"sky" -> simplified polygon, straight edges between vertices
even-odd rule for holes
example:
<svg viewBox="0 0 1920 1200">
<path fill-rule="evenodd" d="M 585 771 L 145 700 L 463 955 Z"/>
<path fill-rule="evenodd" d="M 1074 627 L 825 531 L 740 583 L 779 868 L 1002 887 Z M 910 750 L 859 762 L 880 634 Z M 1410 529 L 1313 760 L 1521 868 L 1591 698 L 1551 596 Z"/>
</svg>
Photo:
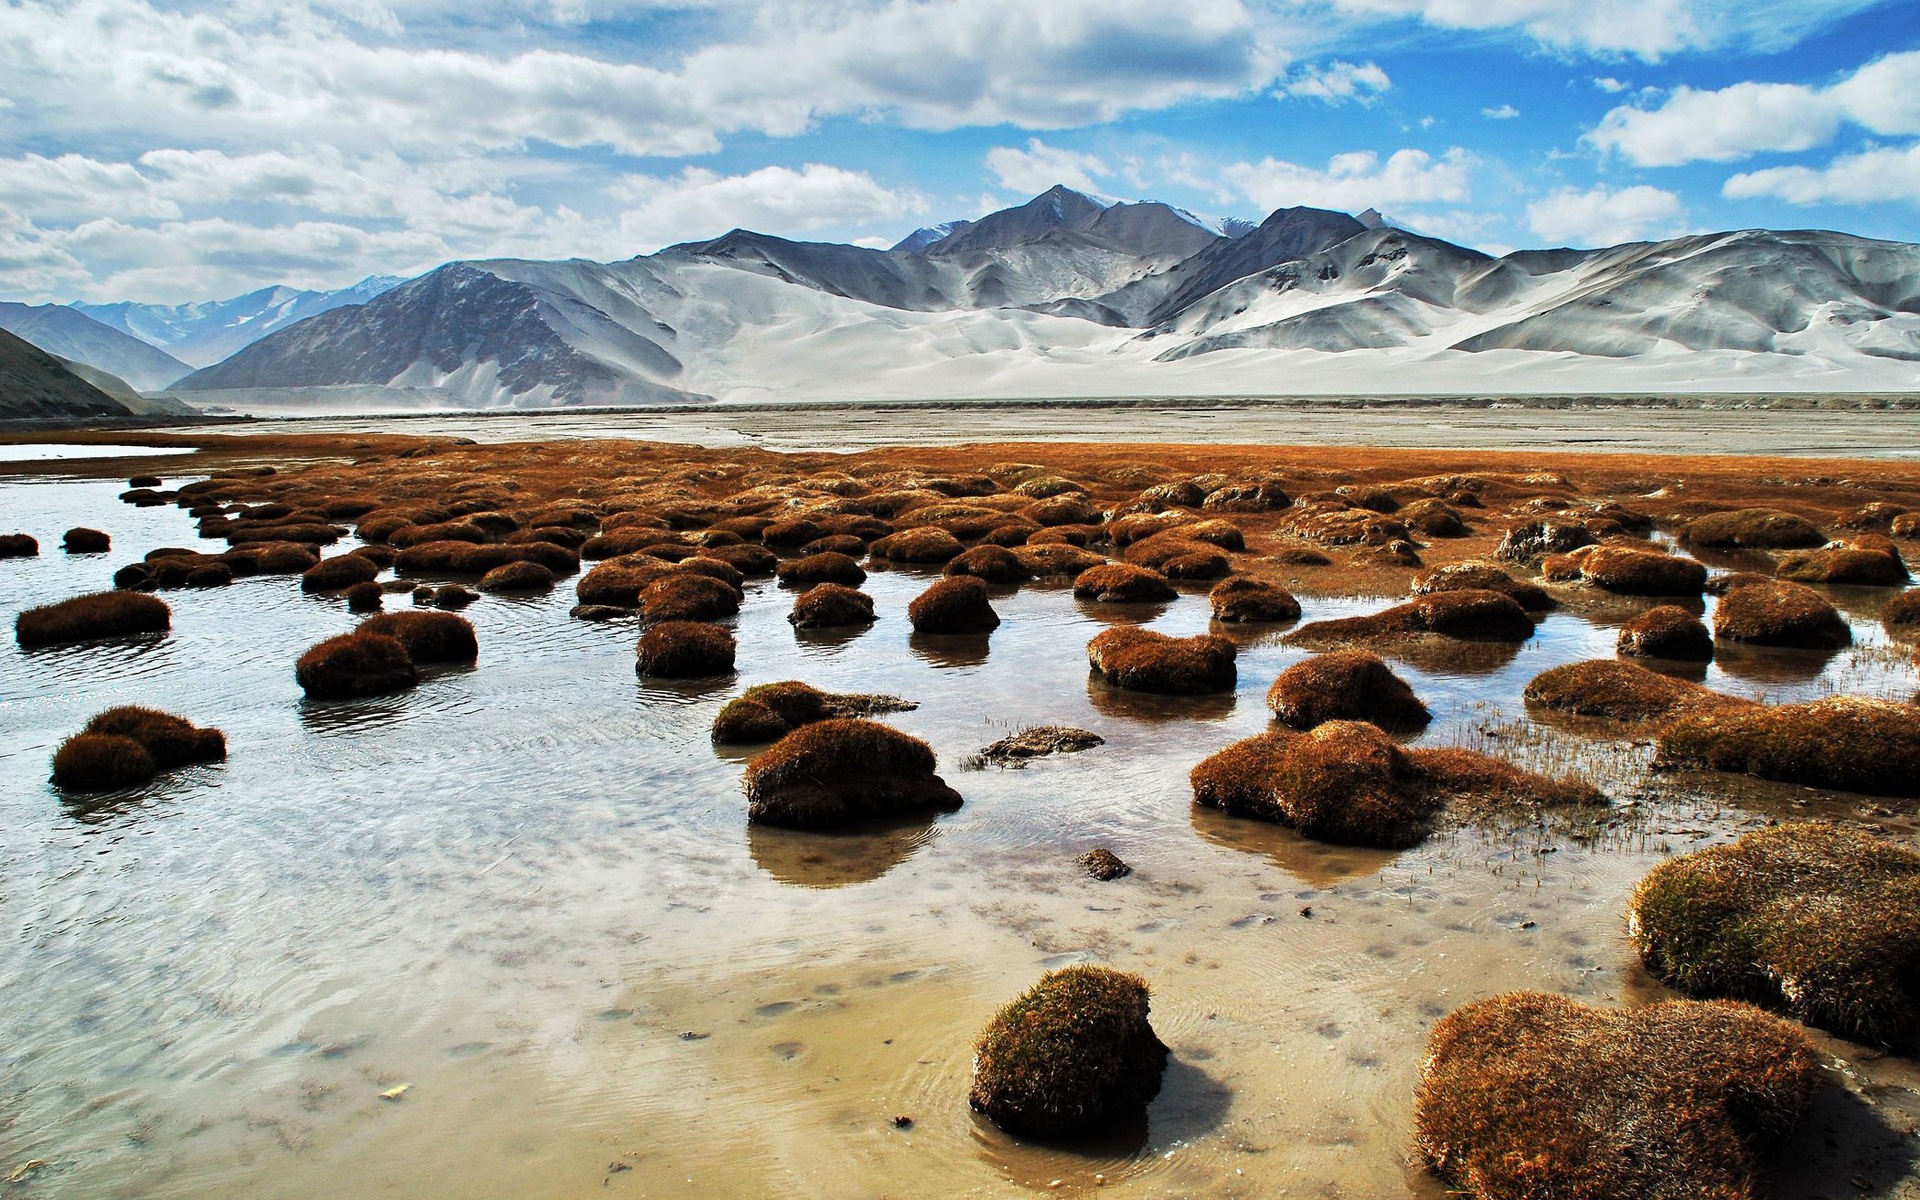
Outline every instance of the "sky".
<svg viewBox="0 0 1920 1200">
<path fill-rule="evenodd" d="M 1111 197 L 1163 200 L 1201 214 L 1259 219 L 1277 207 L 1376 208 L 1406 227 L 1486 250 L 1601 245 L 1729 228 L 1818 228 L 1920 242 L 1920 0 L 629 0 L 0 0 L 0 300 L 187 303 L 274 284 L 333 289 L 371 274 L 413 276 L 451 259 L 507 256 L 617 260 L 742 227 L 789 237 L 887 247 L 917 227 L 1014 205 L 1056 183 Z"/>
</svg>

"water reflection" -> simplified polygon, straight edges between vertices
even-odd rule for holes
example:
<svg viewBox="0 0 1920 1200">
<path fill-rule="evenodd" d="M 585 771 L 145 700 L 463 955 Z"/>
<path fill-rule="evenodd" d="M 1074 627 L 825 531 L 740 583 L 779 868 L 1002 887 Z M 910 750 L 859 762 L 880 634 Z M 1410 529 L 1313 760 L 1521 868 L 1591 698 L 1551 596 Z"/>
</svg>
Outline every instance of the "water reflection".
<svg viewBox="0 0 1920 1200">
<path fill-rule="evenodd" d="M 1746 683 L 1769 686 L 1807 683 L 1819 678 L 1842 650 L 1759 646 L 1736 642 L 1716 641 L 1714 666 L 1726 675 Z"/>
<path fill-rule="evenodd" d="M 1075 610 L 1085 619 L 1112 626 L 1146 625 L 1158 620 L 1172 608 L 1173 602 L 1149 602 L 1131 603 L 1103 602 L 1076 598 L 1074 602 Z"/>
<path fill-rule="evenodd" d="M 1400 661 L 1428 674 L 1463 676 L 1485 676 L 1497 674 L 1511 665 L 1528 643 L 1520 642 L 1466 641 L 1434 635 L 1394 639 L 1377 647 L 1384 656 Z"/>
<path fill-rule="evenodd" d="M 1196 804 L 1191 806 L 1191 827 L 1204 841 L 1232 850 L 1264 856 L 1268 861 L 1312 888 L 1324 890 L 1353 879 L 1374 875 L 1394 860 L 1401 852 L 1371 848 L 1339 845 L 1316 841 L 1279 824 L 1228 815 L 1217 809 Z"/>
<path fill-rule="evenodd" d="M 909 651 L 917 658 L 937 668 L 954 668 L 979 667 L 988 661 L 991 633 L 947 634 L 934 634 L 915 631 L 908 638 Z"/>
<path fill-rule="evenodd" d="M 937 839 L 938 829 L 934 819 L 926 818 L 825 833 L 785 829 L 749 823 L 747 829 L 748 850 L 757 866 L 768 875 L 784 884 L 815 889 L 834 889 L 877 880 Z"/>
<path fill-rule="evenodd" d="M 1098 674 L 1090 671 L 1086 683 L 1088 700 L 1099 713 L 1106 716 L 1158 722 L 1190 720 L 1222 721 L 1233 713 L 1238 698 L 1233 692 L 1194 696 L 1172 696 L 1124 689 L 1113 686 Z"/>
</svg>

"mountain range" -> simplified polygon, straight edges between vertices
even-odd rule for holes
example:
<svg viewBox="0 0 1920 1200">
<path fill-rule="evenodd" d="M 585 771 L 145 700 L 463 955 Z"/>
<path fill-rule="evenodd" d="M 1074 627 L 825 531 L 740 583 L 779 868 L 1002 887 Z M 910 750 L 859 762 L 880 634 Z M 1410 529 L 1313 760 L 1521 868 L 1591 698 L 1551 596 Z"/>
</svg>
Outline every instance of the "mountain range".
<svg viewBox="0 0 1920 1200">
<path fill-rule="evenodd" d="M 210 366 L 259 339 L 302 320 L 339 307 L 362 304 L 404 281 L 398 276 L 371 276 L 346 288 L 330 291 L 300 290 L 282 286 L 263 288 L 226 300 L 167 305 L 120 302 L 104 304 L 73 303 L 67 307 L 113 329 L 163 351 L 192 368 Z"/>
</svg>

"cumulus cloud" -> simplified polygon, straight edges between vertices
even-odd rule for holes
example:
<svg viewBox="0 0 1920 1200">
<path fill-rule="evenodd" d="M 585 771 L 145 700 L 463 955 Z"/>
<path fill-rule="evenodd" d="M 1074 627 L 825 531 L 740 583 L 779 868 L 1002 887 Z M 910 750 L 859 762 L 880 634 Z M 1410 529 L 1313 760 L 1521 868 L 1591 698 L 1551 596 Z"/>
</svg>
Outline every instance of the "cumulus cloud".
<svg viewBox="0 0 1920 1200">
<path fill-rule="evenodd" d="M 1565 50 L 1604 54 L 1627 54 L 1653 61 L 1680 51 L 1735 47 L 1775 51 L 1789 46 L 1830 22 L 1874 6 L 1881 0 L 1332 0 L 1335 10 L 1355 15 L 1411 17 L 1441 28 L 1484 30 L 1516 27 L 1544 45 Z"/>
<path fill-rule="evenodd" d="M 1827 144 L 1849 122 L 1879 134 L 1920 134 L 1920 50 L 1885 56 L 1827 87 L 1782 83 L 1741 82 L 1716 90 L 1675 89 L 1658 108 L 1623 106 L 1610 111 L 1585 140 L 1641 166 L 1673 166 L 1695 161 L 1734 161 L 1762 152 L 1796 152 Z"/>
<path fill-rule="evenodd" d="M 1643 185 L 1614 190 L 1601 186 L 1584 192 L 1567 187 L 1527 206 L 1530 229 L 1549 244 L 1582 247 L 1606 246 L 1679 233 L 1685 212 L 1679 197 L 1672 192 Z"/>
<path fill-rule="evenodd" d="M 1275 90 L 1276 97 L 1316 98 L 1332 103 L 1348 100 L 1357 100 L 1364 105 L 1393 86 L 1387 73 L 1374 62 L 1359 64 L 1336 60 L 1323 66 L 1307 65 L 1293 71 Z"/>
<path fill-rule="evenodd" d="M 1723 195 L 1730 199 L 1775 197 L 1795 204 L 1905 202 L 1920 207 L 1920 143 L 1902 148 L 1880 148 L 1837 158 L 1823 168 L 1796 166 L 1773 168 L 1731 176 L 1723 186 Z"/>
<path fill-rule="evenodd" d="M 1488 119 L 1495 120 L 1509 120 L 1519 117 L 1521 114 L 1519 109 L 1510 104 L 1503 104 L 1497 107 L 1482 108 L 1482 115 Z"/>
<path fill-rule="evenodd" d="M 619 219 L 620 239 L 636 252 L 648 252 L 675 242 L 714 237 L 733 227 L 785 235 L 806 233 L 831 226 L 896 220 L 926 210 L 925 200 L 916 193 L 885 188 L 864 173 L 816 163 L 797 170 L 775 165 L 741 175 L 727 176 L 691 167 L 672 177 L 626 176 L 609 190 L 625 207 Z"/>
<path fill-rule="evenodd" d="M 1028 140 L 1027 148 L 997 147 L 990 149 L 986 156 L 986 165 L 995 175 L 1000 186 L 1019 193 L 1037 194 L 1058 183 L 1085 192 L 1099 192 L 1095 176 L 1111 174 L 1110 167 L 1095 155 L 1045 145 L 1038 137 Z"/>
<path fill-rule="evenodd" d="M 1629 90 L 1632 85 L 1627 82 L 1611 76 L 1594 77 L 1592 81 L 1597 89 L 1610 94 L 1617 94 Z"/>
<path fill-rule="evenodd" d="M 1399 204 L 1465 201 L 1468 197 L 1471 156 L 1457 146 L 1438 158 L 1418 149 L 1401 149 L 1383 161 L 1371 150 L 1334 155 L 1324 170 L 1271 158 L 1228 166 L 1219 174 L 1231 190 L 1268 210 L 1298 205 L 1354 211 Z"/>
</svg>

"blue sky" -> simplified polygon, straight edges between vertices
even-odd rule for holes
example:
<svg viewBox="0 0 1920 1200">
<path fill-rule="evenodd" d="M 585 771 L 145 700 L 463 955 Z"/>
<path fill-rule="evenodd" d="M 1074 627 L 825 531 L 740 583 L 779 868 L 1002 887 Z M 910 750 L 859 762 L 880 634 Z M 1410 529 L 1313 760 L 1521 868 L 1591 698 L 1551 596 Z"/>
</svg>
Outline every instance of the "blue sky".
<svg viewBox="0 0 1920 1200">
<path fill-rule="evenodd" d="M 888 245 L 915 227 L 1016 203 L 1053 183 L 1254 219 L 1290 203 L 1382 212 L 1412 227 L 1486 249 L 1586 245 L 1747 226 L 1826 228 L 1920 242 L 1920 4 L 1912 0 L 1306 0 L 705 0 L 689 3 L 576 0 L 248 0 L 212 5 L 154 0 L 0 0 L 0 299 L 182 301 L 226 296 L 271 282 L 330 288 L 373 273 L 412 275 L 452 258 L 509 255 L 618 259 L 742 226 L 795 237 Z"/>
</svg>

